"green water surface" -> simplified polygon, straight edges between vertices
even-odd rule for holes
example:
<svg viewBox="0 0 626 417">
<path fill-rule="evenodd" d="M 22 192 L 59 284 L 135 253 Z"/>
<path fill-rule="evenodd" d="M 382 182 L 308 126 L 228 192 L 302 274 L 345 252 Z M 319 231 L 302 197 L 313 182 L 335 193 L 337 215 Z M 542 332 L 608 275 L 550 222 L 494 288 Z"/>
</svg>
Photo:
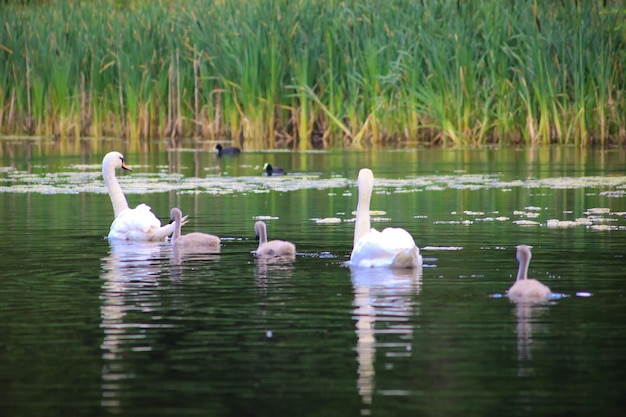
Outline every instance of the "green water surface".
<svg viewBox="0 0 626 417">
<path fill-rule="evenodd" d="M 133 173 L 117 173 L 131 206 L 144 202 L 166 223 L 173 205 L 191 217 L 183 232 L 204 231 L 223 238 L 220 255 L 179 255 L 167 244 L 110 243 L 105 239 L 114 214 L 100 174 L 101 157 L 110 149 L 125 151 L 123 142 L 81 143 L 68 150 L 35 141 L 3 140 L 0 157 L 0 216 L 2 220 L 0 298 L 0 413 L 4 416 L 90 416 L 114 414 L 128 416 L 198 416 L 619 415 L 625 407 L 626 334 L 624 322 L 626 279 L 626 153 L 622 150 L 581 150 L 572 148 L 512 149 L 413 149 L 312 152 L 244 152 L 237 158 L 218 159 L 205 147 L 190 142 L 174 148 L 162 143 L 124 153 Z M 357 194 L 356 175 L 362 166 L 373 169 L 376 179 L 372 203 L 374 227 L 403 226 L 413 235 L 425 258 L 423 271 L 353 270 L 344 265 L 351 251 Z M 504 295 L 516 275 L 515 246 L 524 243 L 534 246 L 530 275 L 549 285 L 556 297 L 544 305 L 514 305 Z M 270 237 L 293 241 L 299 250 L 295 261 L 275 263 L 255 260 L 254 221 L 265 219 Z M 287 177 L 269 178 L 261 175 L 265 161 L 287 169 Z"/>
</svg>

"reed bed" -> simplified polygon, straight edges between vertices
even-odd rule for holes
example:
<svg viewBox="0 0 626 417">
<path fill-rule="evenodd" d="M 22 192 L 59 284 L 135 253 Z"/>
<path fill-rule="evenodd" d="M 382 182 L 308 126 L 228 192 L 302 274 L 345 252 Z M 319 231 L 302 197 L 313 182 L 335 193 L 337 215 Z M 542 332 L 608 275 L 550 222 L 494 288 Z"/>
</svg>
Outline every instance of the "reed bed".
<svg viewBox="0 0 626 417">
<path fill-rule="evenodd" d="M 419 144 L 556 143 L 584 146 L 626 143 L 626 46 L 626 8 L 622 1 L 542 1 L 372 0 L 257 0 L 88 2 L 53 0 L 36 5 L 0 4 L 0 133 L 64 136 L 121 136 L 133 140 L 188 137 L 233 141 L 250 149 L 284 147 L 303 149 L 324 146 L 401 143 Z"/>
</svg>

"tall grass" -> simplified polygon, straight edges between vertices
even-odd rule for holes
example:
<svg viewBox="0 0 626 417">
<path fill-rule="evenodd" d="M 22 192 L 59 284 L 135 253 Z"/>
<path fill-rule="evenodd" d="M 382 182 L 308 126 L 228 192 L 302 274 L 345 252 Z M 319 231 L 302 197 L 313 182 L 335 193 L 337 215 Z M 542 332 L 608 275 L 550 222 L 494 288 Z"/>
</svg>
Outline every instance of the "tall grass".
<svg viewBox="0 0 626 417">
<path fill-rule="evenodd" d="M 121 136 L 134 140 L 167 137 L 199 137 L 217 140 L 231 140 L 249 148 L 288 147 L 306 149 L 323 141 L 324 146 L 395 143 L 468 144 L 502 143 L 602 145 L 626 142 L 626 26 L 624 1 L 526 1 L 388 0 L 259 0 L 87 2 L 54 0 L 37 5 L 0 4 L 0 133 L 67 136 Z"/>
</svg>

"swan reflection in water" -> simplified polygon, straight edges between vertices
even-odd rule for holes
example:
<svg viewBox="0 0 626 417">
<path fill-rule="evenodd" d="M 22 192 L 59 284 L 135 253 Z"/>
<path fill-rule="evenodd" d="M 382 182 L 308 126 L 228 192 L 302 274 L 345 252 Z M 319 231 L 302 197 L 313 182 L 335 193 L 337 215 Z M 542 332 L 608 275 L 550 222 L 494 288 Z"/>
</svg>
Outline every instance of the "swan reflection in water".
<svg viewBox="0 0 626 417">
<path fill-rule="evenodd" d="M 255 275 L 256 287 L 262 294 L 266 294 L 268 286 L 271 285 L 270 280 L 275 279 L 281 280 L 279 287 L 284 286 L 284 281 L 292 277 L 295 261 L 295 256 L 291 257 L 255 256 Z"/>
<path fill-rule="evenodd" d="M 191 247 L 181 247 L 173 245 L 171 249 L 171 265 L 180 267 L 185 262 L 214 262 L 220 260 L 220 255 L 219 251 L 208 251 Z M 171 276 L 173 280 L 178 280 L 182 278 L 183 268 L 173 268 L 171 272 Z"/>
<path fill-rule="evenodd" d="M 380 348 L 384 350 L 386 357 L 394 357 L 411 355 L 412 346 L 413 328 L 409 322 L 412 316 L 417 313 L 418 303 L 414 297 L 421 292 L 421 282 L 422 268 L 405 269 L 350 267 L 354 291 L 353 314 L 356 321 L 358 374 L 357 385 L 362 402 L 367 408 L 372 403 L 375 381 L 375 365 L 376 349 Z M 376 334 L 393 335 L 397 336 L 397 340 L 392 343 L 376 342 Z"/>
<path fill-rule="evenodd" d="M 532 352 L 531 347 L 533 339 L 533 334 L 540 330 L 544 330 L 546 325 L 537 319 L 542 315 L 548 311 L 548 301 L 541 302 L 515 302 L 514 312 L 517 322 L 516 326 L 517 344 L 518 376 L 528 376 L 533 372 L 532 361 Z"/>
<path fill-rule="evenodd" d="M 508 299 L 515 304 L 515 313 L 517 320 L 516 330 L 517 334 L 518 366 L 518 373 L 520 376 L 529 375 L 532 371 L 532 367 L 530 363 L 532 356 L 530 346 L 532 342 L 533 326 L 535 331 L 543 325 L 535 319 L 545 312 L 550 299 L 554 296 L 549 287 L 535 279 L 528 277 L 528 271 L 531 258 L 531 246 L 525 245 L 517 245 L 516 258 L 519 264 L 516 281 L 507 292 Z"/>
<path fill-rule="evenodd" d="M 101 321 L 104 337 L 101 347 L 104 363 L 102 373 L 102 405 L 113 410 L 120 408 L 120 398 L 123 388 L 124 381 L 133 377 L 124 367 L 124 358 L 129 352 L 141 350 L 140 341 L 145 337 L 146 321 L 130 320 L 125 316 L 134 313 L 152 313 L 159 305 L 157 290 L 159 286 L 158 278 L 163 266 L 162 251 L 167 248 L 164 243 L 148 242 L 110 241 L 110 250 L 108 255 L 102 258 L 102 262 Z M 145 350 L 150 346 L 144 346 Z"/>
</svg>

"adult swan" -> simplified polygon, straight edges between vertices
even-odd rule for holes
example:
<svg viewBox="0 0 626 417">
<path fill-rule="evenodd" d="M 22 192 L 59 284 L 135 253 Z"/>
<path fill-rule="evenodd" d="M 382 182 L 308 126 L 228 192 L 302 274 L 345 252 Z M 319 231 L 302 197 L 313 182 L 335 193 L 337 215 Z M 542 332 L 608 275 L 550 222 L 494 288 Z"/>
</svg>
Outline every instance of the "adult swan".
<svg viewBox="0 0 626 417">
<path fill-rule="evenodd" d="M 358 201 L 355 224 L 354 241 L 350 261 L 350 265 L 354 266 L 369 267 L 416 268 L 422 267 L 422 258 L 413 238 L 406 230 L 399 228 L 387 228 L 380 232 L 370 227 L 370 203 L 374 178 L 371 169 L 361 169 L 358 178 Z"/>
<path fill-rule="evenodd" d="M 152 212 L 150 207 L 145 204 L 140 204 L 134 209 L 129 208 L 128 203 L 116 177 L 115 171 L 118 167 L 128 171 L 132 171 L 125 163 L 124 157 L 121 153 L 113 151 L 106 154 L 103 159 L 102 168 L 103 177 L 113 206 L 115 218 L 110 228 L 108 238 L 116 240 L 149 241 L 163 241 L 173 233 L 175 225 L 173 224 L 162 226 L 160 221 Z"/>
</svg>

